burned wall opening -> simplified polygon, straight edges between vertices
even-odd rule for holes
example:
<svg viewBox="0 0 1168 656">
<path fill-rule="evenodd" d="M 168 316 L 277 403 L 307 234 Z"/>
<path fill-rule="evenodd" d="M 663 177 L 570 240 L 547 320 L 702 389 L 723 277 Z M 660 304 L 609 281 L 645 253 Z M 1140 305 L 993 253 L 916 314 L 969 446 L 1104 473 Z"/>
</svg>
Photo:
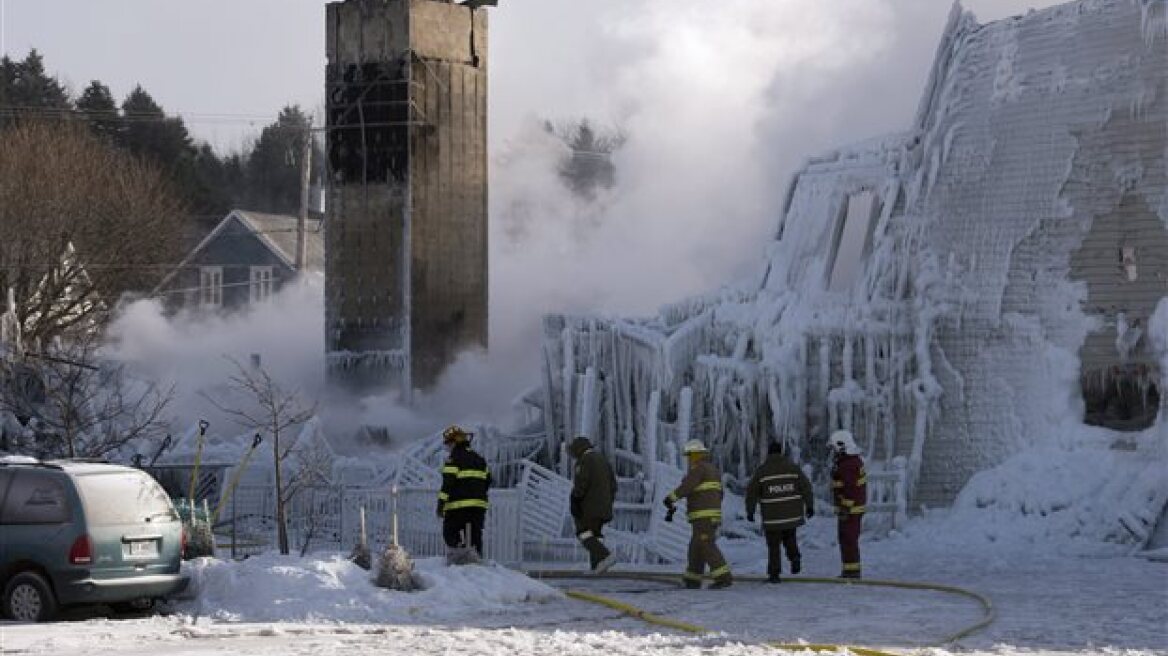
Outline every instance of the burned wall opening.
<svg viewBox="0 0 1168 656">
<path fill-rule="evenodd" d="M 404 183 L 408 169 L 409 127 L 415 119 L 409 93 L 411 82 L 407 74 L 407 67 L 403 61 L 356 64 L 334 64 L 327 67 L 326 80 L 328 98 L 327 123 L 330 133 L 328 159 L 333 182 L 337 184 Z"/>
<path fill-rule="evenodd" d="M 1106 372 L 1096 372 L 1092 375 L 1085 375 L 1082 379 L 1082 394 L 1085 406 L 1084 424 L 1119 431 L 1140 431 L 1149 428 L 1156 422 L 1161 405 L 1161 393 L 1157 383 L 1158 375 L 1145 365 L 1115 366 Z"/>
</svg>

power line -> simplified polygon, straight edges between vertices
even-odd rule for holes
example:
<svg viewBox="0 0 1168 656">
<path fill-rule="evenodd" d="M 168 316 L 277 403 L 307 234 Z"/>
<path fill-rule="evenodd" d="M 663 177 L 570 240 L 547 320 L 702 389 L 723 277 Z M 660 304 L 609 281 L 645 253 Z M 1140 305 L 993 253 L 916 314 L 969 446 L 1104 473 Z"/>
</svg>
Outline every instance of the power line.
<svg viewBox="0 0 1168 656">
<path fill-rule="evenodd" d="M 218 124 L 253 124 L 264 121 L 278 121 L 278 116 L 254 114 L 177 112 L 173 115 L 158 114 L 150 112 L 127 112 L 120 110 L 85 110 L 81 108 L 3 105 L 0 108 L 0 115 L 15 117 L 33 115 L 47 119 L 91 121 L 96 120 L 115 120 L 133 123 L 160 123 L 180 121 L 189 123 Z M 274 122 L 264 127 L 271 129 L 298 132 L 321 132 L 327 128 L 320 126 L 288 126 Z"/>
</svg>

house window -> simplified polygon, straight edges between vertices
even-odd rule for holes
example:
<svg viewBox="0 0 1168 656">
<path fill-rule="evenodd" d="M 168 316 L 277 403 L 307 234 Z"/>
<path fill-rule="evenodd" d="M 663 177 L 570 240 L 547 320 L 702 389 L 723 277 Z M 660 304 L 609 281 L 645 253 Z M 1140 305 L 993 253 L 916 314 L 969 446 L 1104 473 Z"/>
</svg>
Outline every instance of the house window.
<svg viewBox="0 0 1168 656">
<path fill-rule="evenodd" d="M 257 303 L 265 301 L 271 296 L 272 290 L 272 267 L 269 266 L 261 267 L 252 266 L 250 270 L 250 299 L 252 303 Z"/>
<path fill-rule="evenodd" d="M 869 189 L 850 195 L 840 223 L 837 227 L 829 264 L 828 291 L 844 291 L 850 288 L 863 270 L 864 261 L 870 249 L 872 232 L 879 207 L 875 193 Z"/>
<path fill-rule="evenodd" d="M 202 267 L 200 270 L 200 304 L 207 307 L 222 307 L 223 278 L 222 267 Z"/>
</svg>

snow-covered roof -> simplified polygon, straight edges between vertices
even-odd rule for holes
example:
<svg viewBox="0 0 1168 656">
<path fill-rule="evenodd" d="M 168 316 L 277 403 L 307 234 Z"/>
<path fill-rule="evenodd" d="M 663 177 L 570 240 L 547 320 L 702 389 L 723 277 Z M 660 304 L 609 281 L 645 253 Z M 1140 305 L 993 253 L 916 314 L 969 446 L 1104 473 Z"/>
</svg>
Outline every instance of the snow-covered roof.
<svg viewBox="0 0 1168 656">
<path fill-rule="evenodd" d="M 297 244 L 297 233 L 298 217 L 241 210 L 235 210 L 231 213 L 258 235 L 279 255 L 291 266 L 294 264 Z M 306 269 L 310 271 L 322 271 L 324 267 L 324 239 L 321 219 L 308 218 L 306 229 Z"/>
<path fill-rule="evenodd" d="M 290 268 L 295 269 L 298 223 L 298 217 L 249 211 L 237 209 L 232 211 L 210 230 L 170 273 L 156 286 L 155 292 L 166 287 L 178 272 L 183 271 L 194 258 L 207 247 L 229 226 L 235 223 L 252 233 L 274 254 Z M 318 218 L 307 218 L 305 235 L 306 245 L 306 271 L 324 272 L 324 245 L 323 220 Z"/>
</svg>

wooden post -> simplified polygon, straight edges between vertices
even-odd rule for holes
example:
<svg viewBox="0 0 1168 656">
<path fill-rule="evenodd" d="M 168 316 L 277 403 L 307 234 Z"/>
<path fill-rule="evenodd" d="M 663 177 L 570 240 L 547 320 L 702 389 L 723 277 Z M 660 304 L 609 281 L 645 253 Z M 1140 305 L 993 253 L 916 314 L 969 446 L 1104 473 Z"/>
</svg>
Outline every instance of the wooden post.
<svg viewBox="0 0 1168 656">
<path fill-rule="evenodd" d="M 392 542 L 394 546 L 399 546 L 398 527 L 398 488 L 395 484 L 391 489 L 391 502 Z M 362 520 L 364 523 L 364 515 L 362 515 Z"/>
<path fill-rule="evenodd" d="M 361 505 L 359 509 L 360 527 L 360 542 L 363 548 L 368 548 L 366 523 L 365 506 Z M 396 543 L 396 534 L 395 536 L 395 545 Z"/>
<path fill-rule="evenodd" d="M 312 137 L 311 128 L 305 129 L 301 157 L 301 174 L 300 209 L 297 224 L 296 252 L 294 261 L 297 275 L 302 274 L 306 263 L 307 250 L 306 237 L 308 207 L 310 200 L 311 167 L 312 147 Z"/>
</svg>

